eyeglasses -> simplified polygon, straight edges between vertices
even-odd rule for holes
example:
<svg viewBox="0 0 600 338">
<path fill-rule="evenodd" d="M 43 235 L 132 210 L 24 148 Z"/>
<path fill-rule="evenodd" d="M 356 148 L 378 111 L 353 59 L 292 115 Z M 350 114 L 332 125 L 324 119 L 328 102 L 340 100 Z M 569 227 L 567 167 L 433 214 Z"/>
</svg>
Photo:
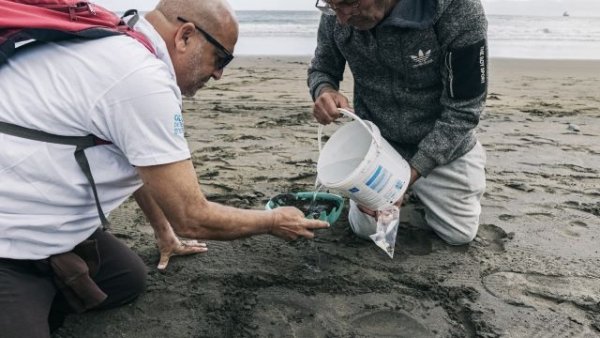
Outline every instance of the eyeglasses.
<svg viewBox="0 0 600 338">
<path fill-rule="evenodd" d="M 205 31 L 197 25 L 193 23 L 195 28 L 205 37 L 207 41 L 208 41 L 220 51 L 222 55 L 218 55 L 216 62 L 216 67 L 220 70 L 224 68 L 232 61 L 234 57 L 232 53 L 227 50 L 222 44 L 211 35 Z M 181 17 L 177 17 L 177 21 L 178 20 L 184 23 L 188 23 L 191 22 Z"/>
<path fill-rule="evenodd" d="M 358 15 L 359 11 L 361 0 L 346 0 L 336 4 L 331 3 L 331 0 L 317 0 L 315 6 L 318 9 L 325 15 L 336 15 L 340 12 L 346 15 Z"/>
</svg>

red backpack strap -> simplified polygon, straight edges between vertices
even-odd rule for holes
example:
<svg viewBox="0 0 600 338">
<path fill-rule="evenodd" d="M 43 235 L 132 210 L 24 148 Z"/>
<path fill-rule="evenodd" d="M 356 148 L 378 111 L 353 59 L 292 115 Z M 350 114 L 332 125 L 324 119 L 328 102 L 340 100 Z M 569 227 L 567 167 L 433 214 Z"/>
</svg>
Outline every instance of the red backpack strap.
<svg viewBox="0 0 600 338">
<path fill-rule="evenodd" d="M 0 0 L 0 65 L 6 61 L 14 52 L 18 43 L 29 40 L 46 41 L 54 41 L 72 38 L 87 38 L 92 39 L 121 34 L 125 34 L 137 40 L 151 52 L 156 53 L 151 43 L 147 37 L 133 29 L 114 13 L 102 7 L 86 1 L 62 0 Z M 139 16 L 137 11 L 128 11 L 129 15 Z"/>
</svg>

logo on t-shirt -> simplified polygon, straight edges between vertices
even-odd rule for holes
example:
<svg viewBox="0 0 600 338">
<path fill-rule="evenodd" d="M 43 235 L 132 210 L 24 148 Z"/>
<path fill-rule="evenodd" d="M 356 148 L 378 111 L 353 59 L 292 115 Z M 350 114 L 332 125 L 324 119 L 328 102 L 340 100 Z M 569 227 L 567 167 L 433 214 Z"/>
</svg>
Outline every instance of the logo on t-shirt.
<svg viewBox="0 0 600 338">
<path fill-rule="evenodd" d="M 184 122 L 183 117 L 181 113 L 178 113 L 174 114 L 174 134 L 178 136 L 184 136 Z"/>
</svg>

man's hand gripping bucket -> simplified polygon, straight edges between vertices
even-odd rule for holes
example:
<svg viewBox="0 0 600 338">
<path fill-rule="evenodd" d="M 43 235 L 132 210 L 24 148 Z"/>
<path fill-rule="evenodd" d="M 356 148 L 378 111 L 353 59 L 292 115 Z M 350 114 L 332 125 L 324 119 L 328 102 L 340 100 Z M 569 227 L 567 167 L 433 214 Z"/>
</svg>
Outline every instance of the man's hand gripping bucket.
<svg viewBox="0 0 600 338">
<path fill-rule="evenodd" d="M 338 129 L 330 138 L 323 147 L 321 143 L 322 125 L 318 128 L 318 142 L 320 154 L 317 165 L 317 180 L 327 188 L 335 190 L 348 194 L 350 198 L 358 204 L 378 212 L 377 229 L 375 233 L 368 236 L 393 259 L 395 241 L 399 219 L 399 208 L 394 205 L 404 194 L 410 181 L 411 170 L 409 165 L 381 135 L 379 129 L 371 121 L 364 121 L 352 112 L 344 109 L 339 109 L 340 113 L 355 120 Z"/>
</svg>

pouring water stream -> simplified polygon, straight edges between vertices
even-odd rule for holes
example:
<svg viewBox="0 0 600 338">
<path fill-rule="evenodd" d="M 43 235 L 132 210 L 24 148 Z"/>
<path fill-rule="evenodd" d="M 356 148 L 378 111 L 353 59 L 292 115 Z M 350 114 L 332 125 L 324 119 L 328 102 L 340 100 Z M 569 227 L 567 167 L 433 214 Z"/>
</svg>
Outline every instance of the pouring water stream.
<svg viewBox="0 0 600 338">
<path fill-rule="evenodd" d="M 314 261 L 314 265 L 307 264 L 308 268 L 314 272 L 319 273 L 321 272 L 320 265 L 321 267 L 321 261 L 320 252 L 318 246 L 313 239 L 311 242 L 311 245 L 315 259 Z M 315 182 L 315 189 L 312 200 L 307 210 L 307 215 L 314 219 L 319 218 L 320 214 L 318 214 L 314 210 L 316 206 L 316 197 L 320 190 L 325 186 L 319 184 L 317 179 Z"/>
</svg>

